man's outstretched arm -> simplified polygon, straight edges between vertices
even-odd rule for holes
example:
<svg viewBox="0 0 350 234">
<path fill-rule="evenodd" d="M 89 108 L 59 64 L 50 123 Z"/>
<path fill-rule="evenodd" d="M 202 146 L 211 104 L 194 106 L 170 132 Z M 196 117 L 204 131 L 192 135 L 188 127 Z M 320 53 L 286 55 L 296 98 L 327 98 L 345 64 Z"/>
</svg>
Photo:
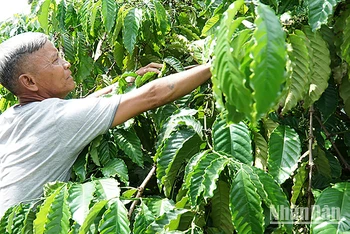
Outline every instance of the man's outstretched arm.
<svg viewBox="0 0 350 234">
<path fill-rule="evenodd" d="M 123 95 L 122 97 L 111 128 L 143 112 L 161 106 L 177 99 L 187 94 L 206 81 L 211 77 L 210 66 L 208 65 L 201 65 L 189 70 L 167 76 L 153 81 L 137 89 Z"/>
</svg>

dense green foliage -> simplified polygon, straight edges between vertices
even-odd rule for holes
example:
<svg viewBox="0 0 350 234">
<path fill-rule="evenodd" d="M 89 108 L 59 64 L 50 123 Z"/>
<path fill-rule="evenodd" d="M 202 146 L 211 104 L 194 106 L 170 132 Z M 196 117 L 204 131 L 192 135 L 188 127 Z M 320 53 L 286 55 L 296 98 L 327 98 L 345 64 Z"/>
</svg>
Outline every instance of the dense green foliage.
<svg viewBox="0 0 350 234">
<path fill-rule="evenodd" d="M 269 233 L 290 233 L 294 232 L 333 233 L 349 231 L 350 209 L 349 159 L 350 141 L 350 85 L 348 71 L 350 44 L 350 6 L 348 1 L 334 0 L 283 1 L 279 0 L 245 1 L 209 0 L 197 1 L 158 0 L 140 1 L 88 0 L 33 0 L 31 14 L 17 16 L 0 24 L 0 41 L 21 32 L 38 31 L 47 33 L 71 64 L 77 87 L 68 98 L 83 98 L 94 91 L 115 82 L 119 83 L 118 94 L 128 92 L 154 79 L 186 69 L 191 65 L 211 62 L 213 76 L 211 80 L 184 97 L 170 104 L 141 114 L 94 140 L 80 154 L 74 166 L 71 181 L 50 183 L 44 188 L 44 195 L 36 209 L 27 204 L 19 204 L 9 209 L 0 222 L 0 233 L 44 233 Z M 151 62 L 164 63 L 160 76 L 150 73 L 138 77 L 134 70 Z M 0 114 L 16 102 L 16 98 L 0 86 Z M 136 77 L 135 84 L 129 86 L 125 80 L 128 75 Z M 290 209 L 295 216 L 285 215 Z M 306 214 L 296 212 L 304 209 Z"/>
</svg>

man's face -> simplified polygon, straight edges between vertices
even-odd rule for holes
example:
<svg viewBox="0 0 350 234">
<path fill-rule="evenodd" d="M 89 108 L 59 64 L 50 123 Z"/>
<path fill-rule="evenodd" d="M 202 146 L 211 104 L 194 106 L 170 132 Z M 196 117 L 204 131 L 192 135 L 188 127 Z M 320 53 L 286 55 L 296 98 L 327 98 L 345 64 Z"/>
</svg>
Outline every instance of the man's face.
<svg viewBox="0 0 350 234">
<path fill-rule="evenodd" d="M 40 49 L 29 56 L 28 55 L 29 63 L 33 67 L 29 67 L 30 73 L 34 76 L 36 84 L 38 88 L 38 94 L 46 98 L 62 98 L 66 97 L 68 93 L 72 91 L 75 87 L 74 81 L 71 75 L 70 64 L 63 58 L 61 58 L 58 51 L 53 44 L 48 40 L 45 45 Z"/>
</svg>

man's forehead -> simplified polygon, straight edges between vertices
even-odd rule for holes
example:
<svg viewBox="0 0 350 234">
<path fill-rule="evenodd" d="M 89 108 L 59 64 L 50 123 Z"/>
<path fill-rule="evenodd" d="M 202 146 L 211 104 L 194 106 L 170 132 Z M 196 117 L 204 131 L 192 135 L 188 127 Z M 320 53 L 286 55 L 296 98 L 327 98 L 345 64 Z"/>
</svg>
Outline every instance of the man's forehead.
<svg viewBox="0 0 350 234">
<path fill-rule="evenodd" d="M 51 43 L 53 42 L 47 41 L 44 46 L 37 51 L 33 53 L 33 56 L 40 57 L 48 58 L 52 58 L 56 56 L 57 56 L 58 51 L 56 47 Z"/>
</svg>

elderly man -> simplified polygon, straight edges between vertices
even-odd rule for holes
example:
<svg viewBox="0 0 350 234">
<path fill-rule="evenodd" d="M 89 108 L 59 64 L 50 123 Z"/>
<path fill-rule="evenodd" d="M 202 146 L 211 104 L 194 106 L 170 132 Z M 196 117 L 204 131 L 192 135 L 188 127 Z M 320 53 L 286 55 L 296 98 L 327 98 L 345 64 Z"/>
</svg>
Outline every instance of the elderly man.
<svg viewBox="0 0 350 234">
<path fill-rule="evenodd" d="M 42 194 L 42 187 L 45 183 L 58 180 L 67 181 L 70 176 L 70 170 L 77 157 L 84 147 L 97 136 L 104 133 L 109 129 L 147 110 L 155 108 L 172 101 L 190 92 L 211 77 L 209 66 L 203 65 L 153 81 L 131 92 L 121 95 L 116 95 L 110 98 L 97 98 L 64 100 L 67 94 L 76 87 L 70 69 L 70 63 L 60 57 L 58 51 L 45 34 L 37 33 L 24 33 L 11 38 L 0 45 L 0 83 L 18 97 L 20 103 L 10 108 L 0 115 L 0 218 L 10 206 L 22 201 L 28 201 L 39 198 Z M 108 88 L 94 95 L 96 96 L 109 92 L 112 88 Z M 154 71 L 158 66 L 145 68 Z"/>
</svg>

